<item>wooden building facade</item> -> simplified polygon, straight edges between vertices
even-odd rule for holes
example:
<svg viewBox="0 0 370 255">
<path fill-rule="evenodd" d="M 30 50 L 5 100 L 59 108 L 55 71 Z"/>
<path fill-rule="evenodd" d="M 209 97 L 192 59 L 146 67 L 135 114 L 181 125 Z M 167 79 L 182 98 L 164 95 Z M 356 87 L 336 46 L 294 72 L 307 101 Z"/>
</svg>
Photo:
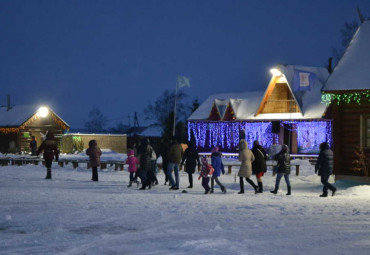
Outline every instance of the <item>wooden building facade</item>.
<svg viewBox="0 0 370 255">
<path fill-rule="evenodd" d="M 330 104 L 327 114 L 333 121 L 333 134 L 334 172 L 337 178 L 349 178 L 370 181 L 369 173 L 370 165 L 370 20 L 366 20 L 361 24 L 339 62 L 328 79 L 323 89 L 323 101 Z"/>
<path fill-rule="evenodd" d="M 40 145 L 43 140 L 43 136 L 48 132 L 54 132 L 57 142 L 66 130 L 69 130 L 69 125 L 47 106 L 27 105 L 17 105 L 10 107 L 9 105 L 6 107 L 0 107 L 0 153 L 29 153 L 29 143 L 34 135 L 38 146 Z"/>
<path fill-rule="evenodd" d="M 241 133 L 245 132 L 245 138 L 251 148 L 253 140 L 258 140 L 266 149 L 275 144 L 287 144 L 290 148 L 291 153 L 314 154 L 319 153 L 319 145 L 322 141 L 331 143 L 331 120 L 325 116 L 327 106 L 321 102 L 321 90 L 329 74 L 326 68 L 294 65 L 278 65 L 265 91 L 253 91 L 241 93 L 212 95 L 188 118 L 188 138 L 194 132 L 199 151 L 208 151 L 214 146 L 220 146 L 223 151 L 232 152 L 236 150 Z"/>
</svg>

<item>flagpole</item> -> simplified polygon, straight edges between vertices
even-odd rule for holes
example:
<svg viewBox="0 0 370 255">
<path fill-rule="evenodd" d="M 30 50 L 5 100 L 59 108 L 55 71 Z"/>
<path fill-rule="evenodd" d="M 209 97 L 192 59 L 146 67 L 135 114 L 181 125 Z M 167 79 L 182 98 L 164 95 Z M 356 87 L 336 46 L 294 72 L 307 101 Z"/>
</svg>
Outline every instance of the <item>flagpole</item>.
<svg viewBox="0 0 370 255">
<path fill-rule="evenodd" d="M 174 113 L 173 129 L 173 138 L 175 137 L 175 133 L 176 121 L 176 116 L 177 106 L 177 102 L 178 86 L 178 79 L 177 77 L 176 86 L 175 98 Z"/>
</svg>

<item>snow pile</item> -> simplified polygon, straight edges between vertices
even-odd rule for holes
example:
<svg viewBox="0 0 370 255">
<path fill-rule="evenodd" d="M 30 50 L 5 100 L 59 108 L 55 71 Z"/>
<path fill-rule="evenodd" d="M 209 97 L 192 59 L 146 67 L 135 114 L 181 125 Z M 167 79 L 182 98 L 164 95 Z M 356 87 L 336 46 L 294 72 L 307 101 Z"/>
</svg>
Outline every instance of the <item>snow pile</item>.
<svg viewBox="0 0 370 255">
<path fill-rule="evenodd" d="M 338 191 L 335 197 L 320 198 L 322 187 L 319 177 L 314 175 L 314 168 L 308 161 L 300 160 L 300 176 L 295 176 L 295 170 L 291 173 L 292 196 L 286 196 L 286 186 L 283 179 L 278 195 L 274 195 L 267 191 L 273 188 L 275 179 L 270 169 L 263 178 L 265 193 L 255 195 L 248 183 L 245 194 L 237 194 L 239 190 L 239 181 L 236 175 L 238 168 L 234 166 L 232 174 L 223 175 L 219 178 L 228 190 L 224 195 L 216 185 L 214 194 L 204 195 L 204 190 L 194 174 L 194 189 L 188 189 L 187 173 L 180 172 L 180 191 L 170 191 L 168 185 L 164 186 L 164 175 L 161 170 L 158 174 L 159 184 L 150 190 L 141 191 L 136 187 L 127 188 L 129 178 L 126 166 L 124 171 L 114 171 L 114 166 L 99 172 L 99 182 L 91 182 L 91 171 L 82 166 L 74 170 L 70 164 L 61 167 L 53 162 L 53 180 L 45 180 L 46 169 L 40 165 L 9 166 L 1 167 L 0 190 L 0 254 L 170 254 L 213 254 L 217 255 L 234 254 L 368 254 L 370 247 L 370 185 L 358 185 L 345 181 L 336 182 Z M 113 152 L 103 151 L 103 157 L 112 158 L 124 158 L 122 154 L 115 156 Z M 188 193 L 181 193 L 185 189 Z"/>
</svg>

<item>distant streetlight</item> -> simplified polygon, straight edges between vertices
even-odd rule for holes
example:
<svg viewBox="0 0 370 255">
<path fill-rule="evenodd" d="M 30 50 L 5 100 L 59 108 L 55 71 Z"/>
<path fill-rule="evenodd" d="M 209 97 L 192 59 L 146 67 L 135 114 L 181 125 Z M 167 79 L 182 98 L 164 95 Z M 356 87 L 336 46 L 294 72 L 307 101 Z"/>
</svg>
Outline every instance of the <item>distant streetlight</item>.
<svg viewBox="0 0 370 255">
<path fill-rule="evenodd" d="M 44 106 L 43 106 L 39 108 L 37 112 L 37 116 L 44 118 L 48 116 L 49 112 L 48 108 Z"/>
</svg>

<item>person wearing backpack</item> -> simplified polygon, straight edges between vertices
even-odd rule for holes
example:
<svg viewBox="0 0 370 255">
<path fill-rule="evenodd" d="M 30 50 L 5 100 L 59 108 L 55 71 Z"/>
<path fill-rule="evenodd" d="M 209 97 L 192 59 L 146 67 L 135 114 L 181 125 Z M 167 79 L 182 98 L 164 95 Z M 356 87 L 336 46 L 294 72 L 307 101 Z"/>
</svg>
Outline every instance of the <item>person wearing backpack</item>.
<svg viewBox="0 0 370 255">
<path fill-rule="evenodd" d="M 255 158 L 255 159 L 252 163 L 252 173 L 256 176 L 258 184 L 258 188 L 257 193 L 263 193 L 263 187 L 262 178 L 267 169 L 266 163 L 267 157 L 266 153 L 264 149 L 259 143 L 257 140 L 253 142 L 253 145 L 252 152 Z"/>
</svg>

